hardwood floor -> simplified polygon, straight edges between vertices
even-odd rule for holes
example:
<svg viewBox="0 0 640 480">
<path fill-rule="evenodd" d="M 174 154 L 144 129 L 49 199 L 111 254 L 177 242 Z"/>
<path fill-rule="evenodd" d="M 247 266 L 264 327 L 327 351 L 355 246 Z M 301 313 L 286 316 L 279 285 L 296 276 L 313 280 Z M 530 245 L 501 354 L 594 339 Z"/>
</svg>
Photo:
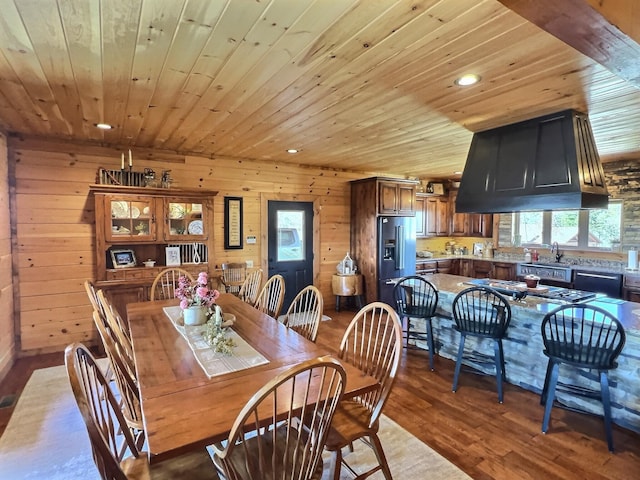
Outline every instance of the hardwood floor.
<svg viewBox="0 0 640 480">
<path fill-rule="evenodd" d="M 505 385 L 505 401 L 502 405 L 497 402 L 494 378 L 462 372 L 458 392 L 452 394 L 453 362 L 436 356 L 434 373 L 428 370 L 428 357 L 426 352 L 411 350 L 404 352 L 400 371 L 384 413 L 475 479 L 519 480 L 524 479 L 600 480 L 604 479 L 629 480 L 640 478 L 640 435 L 618 427 L 614 427 L 615 454 L 608 453 L 601 418 L 554 408 L 550 429 L 546 435 L 541 433 L 542 410 L 538 395 L 509 384 Z M 59 353 L 19 359 L 5 380 L 0 383 L 0 397 L 21 391 L 34 369 L 63 364 L 63 354 Z M 355 311 L 336 312 L 330 309 L 324 312 L 333 319 L 321 323 L 317 342 L 336 351 L 344 331 Z M 3 432 L 13 408 L 0 408 L 0 434 Z"/>
</svg>

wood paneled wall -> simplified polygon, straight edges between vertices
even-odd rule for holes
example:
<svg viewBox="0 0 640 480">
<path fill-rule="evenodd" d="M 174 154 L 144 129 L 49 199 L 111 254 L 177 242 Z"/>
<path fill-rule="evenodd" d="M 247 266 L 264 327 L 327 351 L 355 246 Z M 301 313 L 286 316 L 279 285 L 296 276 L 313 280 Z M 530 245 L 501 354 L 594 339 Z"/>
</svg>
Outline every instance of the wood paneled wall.
<svg viewBox="0 0 640 480">
<path fill-rule="evenodd" d="M 0 379 L 4 377 L 6 373 L 13 363 L 15 356 L 13 300 L 12 261 L 11 250 L 11 238 L 8 169 L 8 157 L 6 136 L 0 132 Z"/>
<path fill-rule="evenodd" d="M 90 316 L 90 307 L 83 289 L 84 279 L 95 277 L 94 230 L 94 205 L 88 191 L 89 184 L 94 183 L 99 167 L 115 169 L 120 168 L 120 152 L 116 150 L 33 139 L 10 138 L 9 149 L 15 160 L 18 263 L 20 332 L 20 351 L 25 354 L 62 350 L 71 341 L 91 342 L 97 339 Z M 151 168 L 158 174 L 170 168 L 175 187 L 203 188 L 219 192 L 214 201 L 214 224 L 215 250 L 210 257 L 215 265 L 228 261 L 253 260 L 256 266 L 262 265 L 261 248 L 267 234 L 261 231 L 261 201 L 271 198 L 278 199 L 315 198 L 320 219 L 319 243 L 315 247 L 315 255 L 319 255 L 319 271 L 316 276 L 316 284 L 323 293 L 326 306 L 335 304 L 331 289 L 331 275 L 349 247 L 350 181 L 367 175 L 314 168 L 283 166 L 273 163 L 225 158 L 208 158 L 176 155 L 157 151 L 137 151 L 133 149 L 134 171 Z M 224 196 L 239 196 L 244 198 L 244 235 L 256 235 L 256 245 L 245 245 L 243 250 L 224 250 L 223 233 Z"/>
</svg>

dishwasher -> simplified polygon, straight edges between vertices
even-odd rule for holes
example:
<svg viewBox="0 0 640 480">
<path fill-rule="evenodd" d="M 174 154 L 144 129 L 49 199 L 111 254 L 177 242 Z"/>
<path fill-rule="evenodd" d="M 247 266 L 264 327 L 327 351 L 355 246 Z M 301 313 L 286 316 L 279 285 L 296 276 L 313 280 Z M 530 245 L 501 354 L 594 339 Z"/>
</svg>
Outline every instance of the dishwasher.
<svg viewBox="0 0 640 480">
<path fill-rule="evenodd" d="M 580 290 L 604 294 L 613 298 L 621 298 L 622 294 L 623 274 L 597 272 L 585 270 L 574 270 L 573 283 L 573 289 Z"/>
</svg>

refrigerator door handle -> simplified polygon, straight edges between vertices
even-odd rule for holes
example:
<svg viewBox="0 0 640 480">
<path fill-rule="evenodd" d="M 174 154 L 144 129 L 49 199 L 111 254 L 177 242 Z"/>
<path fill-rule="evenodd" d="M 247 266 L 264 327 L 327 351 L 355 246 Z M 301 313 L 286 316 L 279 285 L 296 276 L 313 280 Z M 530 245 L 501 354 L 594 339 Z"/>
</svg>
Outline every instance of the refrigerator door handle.
<svg viewBox="0 0 640 480">
<path fill-rule="evenodd" d="M 396 227 L 396 269 L 405 269 L 405 245 L 404 226 L 400 225 Z"/>
</svg>

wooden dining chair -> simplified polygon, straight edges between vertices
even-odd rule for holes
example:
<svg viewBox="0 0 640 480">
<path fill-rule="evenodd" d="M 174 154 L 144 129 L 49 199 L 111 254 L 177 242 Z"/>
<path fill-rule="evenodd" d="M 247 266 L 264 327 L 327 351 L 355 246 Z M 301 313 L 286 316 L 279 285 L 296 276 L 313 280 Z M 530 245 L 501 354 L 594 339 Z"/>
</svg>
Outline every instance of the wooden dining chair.
<svg viewBox="0 0 640 480">
<path fill-rule="evenodd" d="M 283 322 L 287 327 L 292 329 L 314 343 L 317 336 L 318 329 L 323 313 L 323 298 L 321 292 L 314 286 L 308 286 L 297 294 L 285 315 Z"/>
<path fill-rule="evenodd" d="M 87 429 L 92 449 L 94 462 L 103 480 L 127 480 L 160 479 L 167 480 L 177 478 L 204 479 L 219 479 L 206 449 L 198 449 L 178 457 L 159 462 L 151 466 L 148 461 L 148 454 L 140 449 L 124 418 L 119 402 L 92 355 L 86 347 L 79 343 L 74 343 L 65 348 L 65 364 L 73 393 Z"/>
<path fill-rule="evenodd" d="M 323 470 L 322 451 L 334 413 L 342 398 L 346 381 L 346 373 L 338 361 L 329 356 L 303 362 L 278 375 L 256 392 L 238 415 L 226 442 L 214 445 L 214 462 L 227 479 L 242 480 L 258 479 L 263 480 L 289 479 L 294 480 L 321 479 Z M 303 424 L 299 419 L 305 419 Z"/>
<path fill-rule="evenodd" d="M 222 275 L 221 280 L 227 293 L 231 293 L 238 296 L 246 277 L 246 263 L 242 262 L 235 263 L 224 263 L 221 265 L 222 269 Z"/>
<path fill-rule="evenodd" d="M 112 304 L 105 295 L 103 290 L 99 290 L 95 293 L 103 310 L 101 319 L 106 323 L 107 330 L 113 338 L 121 351 L 127 358 L 132 366 L 134 363 L 133 346 L 129 326 L 119 314 Z"/>
<path fill-rule="evenodd" d="M 285 288 L 284 278 L 280 275 L 274 275 L 264 284 L 256 301 L 255 308 L 273 318 L 277 319 L 280 314 L 284 300 Z"/>
<path fill-rule="evenodd" d="M 85 290 L 92 306 L 95 311 L 101 311 L 102 307 L 98 299 L 96 289 L 93 283 L 89 280 L 85 280 L 84 285 Z"/>
<path fill-rule="evenodd" d="M 155 277 L 150 290 L 150 300 L 162 300 L 175 298 L 175 291 L 179 282 L 179 278 L 183 276 L 187 278 L 190 282 L 194 282 L 194 277 L 187 271 L 181 268 L 172 267 L 163 270 Z"/>
<path fill-rule="evenodd" d="M 256 269 L 248 273 L 240 289 L 238 296 L 241 299 L 252 306 L 255 305 L 261 286 L 263 273 L 262 269 Z"/>
<path fill-rule="evenodd" d="M 403 334 L 399 317 L 392 307 L 382 302 L 374 302 L 363 307 L 356 315 L 346 330 L 341 343 L 339 355 L 341 360 L 356 366 L 365 373 L 376 378 L 378 382 L 377 388 L 364 394 L 342 402 L 335 413 L 330 434 L 327 439 L 325 447 L 331 454 L 331 478 L 339 480 L 342 464 L 358 479 L 367 477 L 380 470 L 387 480 L 393 479 L 378 434 L 379 418 L 392 388 L 400 362 L 403 342 Z M 365 443 L 374 450 L 378 464 L 366 472 L 356 472 L 343 460 L 342 449 L 353 444 L 356 439 L 366 439 Z"/>
<path fill-rule="evenodd" d="M 117 342 L 114 337 L 99 318 L 99 313 L 94 311 L 93 316 L 108 359 L 110 367 L 112 372 L 120 395 L 119 396 L 125 420 L 131 431 L 137 446 L 141 448 L 144 442 L 144 429 L 140 397 L 137 379 L 135 375 L 135 367 Z"/>
</svg>

